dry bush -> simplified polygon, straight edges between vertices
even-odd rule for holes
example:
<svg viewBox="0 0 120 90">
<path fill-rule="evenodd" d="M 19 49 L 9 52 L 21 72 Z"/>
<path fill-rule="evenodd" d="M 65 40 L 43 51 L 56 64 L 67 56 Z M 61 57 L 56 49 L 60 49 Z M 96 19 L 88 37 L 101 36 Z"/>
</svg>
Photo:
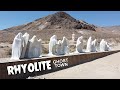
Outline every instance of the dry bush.
<svg viewBox="0 0 120 90">
<path fill-rule="evenodd" d="M 76 47 L 75 45 L 70 45 L 69 48 L 70 53 L 74 52 Z"/>
<path fill-rule="evenodd" d="M 42 45 L 42 53 L 44 54 L 48 54 L 49 51 L 48 48 L 47 48 Z"/>
</svg>

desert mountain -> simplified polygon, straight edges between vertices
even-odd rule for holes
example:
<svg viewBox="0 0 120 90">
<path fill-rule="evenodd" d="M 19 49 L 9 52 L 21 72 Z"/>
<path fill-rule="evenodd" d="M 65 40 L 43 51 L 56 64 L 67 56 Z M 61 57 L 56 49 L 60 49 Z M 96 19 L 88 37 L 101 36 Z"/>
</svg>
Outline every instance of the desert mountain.
<svg viewBox="0 0 120 90">
<path fill-rule="evenodd" d="M 9 31 L 14 30 L 12 31 L 17 30 L 30 30 L 34 31 L 36 30 L 51 29 L 83 29 L 94 30 L 95 32 L 95 26 L 87 23 L 85 21 L 77 20 L 76 19 L 72 17 L 68 14 L 64 12 L 57 12 L 57 13 L 50 15 L 47 16 L 36 20 L 27 24 L 14 27 L 6 29 L 7 30 Z"/>
<path fill-rule="evenodd" d="M 43 40 L 49 41 L 50 37 L 55 34 L 56 35 L 58 36 L 58 39 L 60 39 L 64 36 L 65 36 L 69 39 L 71 39 L 71 36 L 73 32 L 75 33 L 76 37 L 76 39 L 80 36 L 82 35 L 85 36 L 86 40 L 89 36 L 91 36 L 99 38 L 110 38 L 111 36 L 115 36 L 111 33 L 107 33 L 107 32 L 103 30 L 105 28 L 99 28 L 92 24 L 88 24 L 87 22 L 81 20 L 77 20 L 65 12 L 56 12 L 56 13 L 40 18 L 33 21 L 29 23 L 17 26 L 16 26 L 2 30 L 0 32 L 0 42 L 10 42 L 12 43 L 14 38 L 17 33 L 22 32 L 24 34 L 26 32 L 28 32 L 29 33 L 31 37 L 30 38 L 34 35 L 38 36 L 37 37 L 42 39 Z M 107 30 L 106 27 L 105 30 Z"/>
</svg>

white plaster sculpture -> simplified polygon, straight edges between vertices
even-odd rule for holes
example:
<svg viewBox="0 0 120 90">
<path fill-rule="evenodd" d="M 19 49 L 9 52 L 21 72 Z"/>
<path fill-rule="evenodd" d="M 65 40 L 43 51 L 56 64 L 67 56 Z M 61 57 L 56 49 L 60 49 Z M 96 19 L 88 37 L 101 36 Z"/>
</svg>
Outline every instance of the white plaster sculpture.
<svg viewBox="0 0 120 90">
<path fill-rule="evenodd" d="M 56 48 L 56 54 L 58 55 L 62 55 L 63 54 L 63 50 L 62 41 L 60 39 L 57 43 Z"/>
<path fill-rule="evenodd" d="M 22 51 L 23 39 L 21 31 L 20 33 L 18 33 L 15 37 L 13 41 L 12 48 L 12 54 L 11 59 L 18 60 L 20 59 L 21 53 Z"/>
<path fill-rule="evenodd" d="M 78 53 L 82 53 L 83 51 L 83 36 L 82 36 L 78 38 L 76 44 L 76 52 Z"/>
<path fill-rule="evenodd" d="M 66 37 L 63 37 L 62 41 L 60 40 L 57 42 L 55 46 L 56 46 L 55 49 L 55 53 L 53 54 L 60 55 L 64 55 L 69 53 L 69 50 L 68 41 Z"/>
<path fill-rule="evenodd" d="M 92 37 L 89 37 L 89 38 L 87 42 L 86 52 L 91 52 L 92 50 Z"/>
<path fill-rule="evenodd" d="M 58 36 L 54 35 L 50 38 L 49 47 L 49 55 L 64 55 L 69 53 L 69 50 L 68 41 L 66 37 L 63 37 L 62 42 L 60 39 L 57 43 L 57 37 Z"/>
<path fill-rule="evenodd" d="M 111 48 L 107 42 L 106 43 L 106 49 L 107 47 L 106 51 L 110 51 L 111 49 Z"/>
<path fill-rule="evenodd" d="M 100 43 L 100 52 L 109 51 L 110 49 L 110 47 L 107 42 L 103 39 L 102 39 Z"/>
<path fill-rule="evenodd" d="M 92 50 L 91 52 L 96 52 L 97 51 L 96 46 L 96 42 L 97 44 L 96 38 L 93 42 L 92 40 L 92 48 L 91 46 Z"/>
<path fill-rule="evenodd" d="M 62 47 L 63 55 L 70 53 L 69 52 L 68 39 L 65 37 L 63 37 L 62 43 Z"/>
<path fill-rule="evenodd" d="M 25 58 L 27 53 L 26 52 L 26 51 L 28 44 L 29 39 L 29 35 L 30 34 L 26 33 L 22 36 L 23 38 L 23 44 L 21 56 L 20 58 Z"/>
<path fill-rule="evenodd" d="M 55 55 L 56 53 L 56 47 L 57 41 L 57 37 L 58 36 L 54 35 L 50 38 L 49 47 L 49 55 Z"/>
<path fill-rule="evenodd" d="M 38 40 L 36 36 L 34 35 L 30 41 L 29 39 L 29 48 L 27 57 L 30 58 L 36 58 L 41 57 L 39 56 L 43 53 L 42 52 L 41 40 Z"/>
</svg>

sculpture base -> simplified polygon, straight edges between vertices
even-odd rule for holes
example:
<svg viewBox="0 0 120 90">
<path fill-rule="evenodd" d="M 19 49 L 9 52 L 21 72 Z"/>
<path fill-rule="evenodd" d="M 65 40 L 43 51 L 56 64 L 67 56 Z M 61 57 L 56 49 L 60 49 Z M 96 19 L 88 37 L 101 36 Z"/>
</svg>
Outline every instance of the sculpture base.
<svg viewBox="0 0 120 90">
<path fill-rule="evenodd" d="M 1 60 L 0 65 L 0 79 L 24 79 L 30 76 L 33 76 L 40 75 L 52 72 L 63 69 L 76 65 L 91 61 L 96 59 L 99 58 L 115 53 L 120 52 L 120 50 L 116 50 L 114 51 L 98 52 L 87 53 L 77 54 L 64 55 L 48 57 L 47 55 L 43 55 L 43 57 L 39 58 L 29 59 L 15 60 L 17 61 L 8 59 L 5 61 L 6 60 Z M 46 62 L 49 61 L 50 63 Z"/>
</svg>

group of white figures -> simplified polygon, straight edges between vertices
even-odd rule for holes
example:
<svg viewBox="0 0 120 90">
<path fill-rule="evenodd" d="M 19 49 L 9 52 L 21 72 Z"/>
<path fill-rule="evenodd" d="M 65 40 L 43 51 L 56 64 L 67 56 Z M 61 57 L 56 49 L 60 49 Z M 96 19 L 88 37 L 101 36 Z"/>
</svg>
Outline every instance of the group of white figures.
<svg viewBox="0 0 120 90">
<path fill-rule="evenodd" d="M 42 46 L 41 39 L 38 40 L 36 36 L 35 35 L 31 38 L 33 39 L 29 39 L 29 34 L 27 33 L 26 32 L 23 36 L 22 33 L 18 33 L 15 37 L 12 45 L 12 54 L 11 59 L 15 59 L 16 60 L 24 58 L 37 58 L 42 56 Z M 49 45 L 49 52 L 48 56 L 57 55 L 62 55 L 69 54 L 69 46 L 68 41 L 66 37 L 65 38 L 64 36 L 62 40 L 58 40 L 57 42 L 57 37 L 58 36 L 54 35 L 50 38 Z M 87 42 L 87 46 L 85 52 L 96 52 L 98 51 L 96 47 L 96 43 L 97 43 L 96 39 L 92 41 L 92 37 L 89 37 L 89 38 Z M 76 51 L 74 52 L 78 53 L 82 53 L 84 52 L 83 49 L 84 45 L 83 44 L 83 36 L 82 36 L 78 38 L 76 44 Z M 100 50 L 99 50 L 100 52 L 109 51 L 110 49 L 110 48 L 107 42 L 103 39 L 102 39 L 99 46 Z"/>
<path fill-rule="evenodd" d="M 92 40 L 92 36 L 91 38 L 90 36 L 87 42 L 86 51 L 85 52 L 99 52 L 109 51 L 110 49 L 110 47 L 108 43 L 103 39 L 101 41 L 99 45 L 99 50 L 97 50 L 97 40 L 95 39 L 96 40 Z M 82 36 L 77 39 L 76 48 L 76 52 L 81 53 L 85 51 L 83 51 L 83 36 Z"/>
</svg>

